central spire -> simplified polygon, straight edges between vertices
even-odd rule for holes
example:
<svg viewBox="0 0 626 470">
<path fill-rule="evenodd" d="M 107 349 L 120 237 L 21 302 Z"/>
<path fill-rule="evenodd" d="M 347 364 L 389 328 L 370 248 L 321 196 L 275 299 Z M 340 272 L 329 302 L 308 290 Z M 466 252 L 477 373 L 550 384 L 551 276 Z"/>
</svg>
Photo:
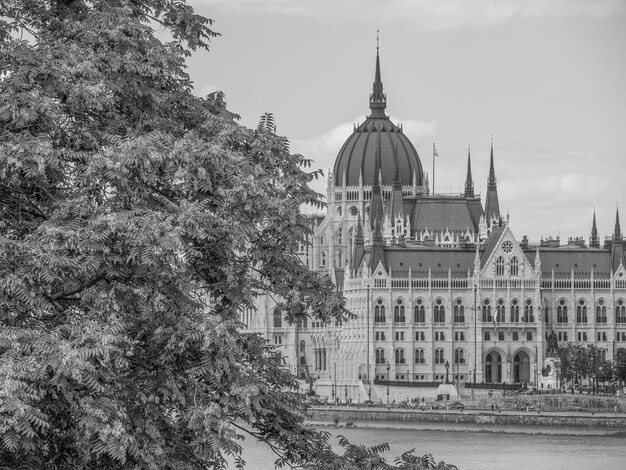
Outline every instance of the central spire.
<svg viewBox="0 0 626 470">
<path fill-rule="evenodd" d="M 385 112 L 386 104 L 386 97 L 384 93 L 380 70 L 379 47 L 379 43 L 378 30 L 377 33 L 376 63 L 375 73 L 375 77 L 373 85 L 373 90 L 370 96 L 370 101 L 371 117 L 379 117 L 386 118 Z"/>
<path fill-rule="evenodd" d="M 470 147 L 468 143 L 468 152 L 467 169 L 467 173 L 465 185 L 465 197 L 470 198 L 474 198 L 474 187 L 472 179 L 471 167 Z"/>
</svg>

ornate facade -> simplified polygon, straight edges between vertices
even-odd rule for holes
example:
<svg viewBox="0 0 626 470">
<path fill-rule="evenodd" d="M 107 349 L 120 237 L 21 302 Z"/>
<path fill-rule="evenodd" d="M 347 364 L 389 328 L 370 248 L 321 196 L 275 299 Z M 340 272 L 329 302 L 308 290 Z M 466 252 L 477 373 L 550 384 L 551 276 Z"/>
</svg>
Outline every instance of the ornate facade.
<svg viewBox="0 0 626 470">
<path fill-rule="evenodd" d="M 617 213 L 613 235 L 600 246 L 594 214 L 590 240 L 572 239 L 562 246 L 558 238 L 531 245 L 525 237 L 517 241 L 506 218 L 500 214 L 492 143 L 488 183 L 484 209 L 479 195 L 475 195 L 468 151 L 465 191 L 455 196 L 432 194 L 418 154 L 400 126 L 393 124 L 385 113 L 386 103 L 377 51 L 374 85 L 370 98 L 370 115 L 354 131 L 340 150 L 327 184 L 327 213 L 310 218 L 315 228 L 310 244 L 301 246 L 301 259 L 313 269 L 330 276 L 346 297 L 348 309 L 356 315 L 356 319 L 342 324 L 321 324 L 317 321 L 289 326 L 273 313 L 273 303 L 266 297 L 255 312 L 247 312 L 244 321 L 250 329 L 261 332 L 284 350 L 286 360 L 294 372 L 303 377 L 316 379 L 319 384 L 360 384 L 370 378 L 403 382 L 442 382 L 448 373 L 455 382 L 538 383 L 546 357 L 547 335 L 554 332 L 559 343 L 592 343 L 602 348 L 609 360 L 619 346 L 626 347 L 626 279 L 622 234 Z"/>
</svg>

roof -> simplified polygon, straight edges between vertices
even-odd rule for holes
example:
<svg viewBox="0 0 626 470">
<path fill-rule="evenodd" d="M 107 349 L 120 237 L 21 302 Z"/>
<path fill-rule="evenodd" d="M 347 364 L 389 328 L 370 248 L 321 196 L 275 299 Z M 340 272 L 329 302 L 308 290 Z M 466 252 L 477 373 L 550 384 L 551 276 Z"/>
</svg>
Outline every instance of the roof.
<svg viewBox="0 0 626 470">
<path fill-rule="evenodd" d="M 408 277 L 408 270 L 411 269 L 412 276 L 419 277 L 426 277 L 430 268 L 432 277 L 448 277 L 448 270 L 450 269 L 453 277 L 467 277 L 468 273 L 473 271 L 473 265 L 475 250 L 467 249 L 468 250 L 419 246 L 421 247 L 386 247 L 385 252 L 388 266 L 394 276 L 401 276 L 404 271 Z"/>
<path fill-rule="evenodd" d="M 500 227 L 495 227 L 491 232 L 485 243 L 483 252 L 481 256 L 481 269 L 484 267 L 487 261 L 496 247 L 506 227 L 502 226 Z"/>
<path fill-rule="evenodd" d="M 473 200 L 462 197 L 436 197 L 422 197 L 415 200 L 412 212 L 412 219 L 413 230 L 421 231 L 427 229 L 434 230 L 467 231 L 465 230 L 477 231 L 478 227 L 478 219 L 482 211 L 479 199 Z"/>
<path fill-rule="evenodd" d="M 551 278 L 553 269 L 555 277 L 560 278 L 570 278 L 573 270 L 575 278 L 589 278 L 592 269 L 595 277 L 602 278 L 608 278 L 611 273 L 611 250 L 592 248 L 584 248 L 577 246 L 567 245 L 554 248 L 539 248 L 539 253 L 541 264 L 542 276 L 545 278 Z M 530 249 L 524 250 L 527 259 L 531 261 L 534 268 L 536 247 Z"/>
<path fill-rule="evenodd" d="M 346 141 L 339 152 L 335 161 L 334 170 L 334 181 L 336 186 L 342 186 L 345 172 L 347 186 L 357 186 L 362 173 L 364 186 L 370 186 L 374 183 L 377 140 L 380 139 L 381 159 L 381 186 L 392 185 L 394 180 L 395 170 L 393 153 L 396 146 L 398 153 L 398 164 L 400 176 L 403 186 L 413 185 L 413 176 L 416 176 L 418 185 L 422 185 L 423 170 L 418 154 L 413 145 L 399 127 L 393 124 L 387 116 L 383 118 L 369 116 L 353 133 Z"/>
</svg>

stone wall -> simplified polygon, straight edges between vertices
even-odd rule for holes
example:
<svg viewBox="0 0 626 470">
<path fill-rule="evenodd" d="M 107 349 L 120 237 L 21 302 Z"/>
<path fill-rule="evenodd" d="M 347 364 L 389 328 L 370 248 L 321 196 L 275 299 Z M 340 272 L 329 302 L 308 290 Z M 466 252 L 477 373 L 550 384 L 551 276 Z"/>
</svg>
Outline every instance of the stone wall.
<svg viewBox="0 0 626 470">
<path fill-rule="evenodd" d="M 380 422 L 402 422 L 409 423 L 432 422 L 441 422 L 475 424 L 515 425 L 538 426 L 561 426 L 605 428 L 621 428 L 626 429 L 626 415 L 604 416 L 592 415 L 587 413 L 578 415 L 562 414 L 523 413 L 515 414 L 491 412 L 447 412 L 403 410 L 395 409 L 387 410 L 359 408 L 321 408 L 310 409 L 311 421 L 330 422 L 337 420 L 341 422 L 357 422 L 361 421 Z"/>
</svg>

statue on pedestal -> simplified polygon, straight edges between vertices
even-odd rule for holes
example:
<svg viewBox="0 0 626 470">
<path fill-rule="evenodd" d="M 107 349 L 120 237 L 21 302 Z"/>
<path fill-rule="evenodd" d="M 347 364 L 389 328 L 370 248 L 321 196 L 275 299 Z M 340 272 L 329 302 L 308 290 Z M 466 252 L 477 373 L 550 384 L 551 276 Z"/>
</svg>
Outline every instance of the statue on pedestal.
<svg viewBox="0 0 626 470">
<path fill-rule="evenodd" d="M 549 335 L 546 331 L 547 349 L 547 355 L 553 357 L 557 355 L 558 347 L 558 342 L 556 333 L 555 333 L 553 329 Z"/>
</svg>

